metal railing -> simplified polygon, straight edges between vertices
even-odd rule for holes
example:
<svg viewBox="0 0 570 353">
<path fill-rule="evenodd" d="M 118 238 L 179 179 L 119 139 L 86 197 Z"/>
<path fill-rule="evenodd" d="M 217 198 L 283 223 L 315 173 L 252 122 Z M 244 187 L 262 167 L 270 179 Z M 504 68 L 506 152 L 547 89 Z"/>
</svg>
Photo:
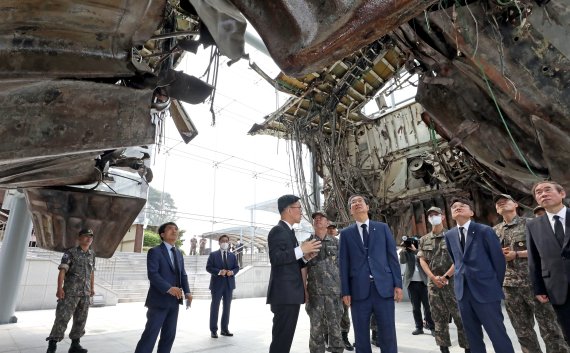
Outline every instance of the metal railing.
<svg viewBox="0 0 570 353">
<path fill-rule="evenodd" d="M 242 255 L 242 260 L 241 267 L 243 267 L 251 265 L 265 265 L 269 264 L 269 257 L 268 253 L 261 253 L 247 254 L 247 253 Z M 239 254 L 238 256 L 238 261 L 239 259 Z"/>
</svg>

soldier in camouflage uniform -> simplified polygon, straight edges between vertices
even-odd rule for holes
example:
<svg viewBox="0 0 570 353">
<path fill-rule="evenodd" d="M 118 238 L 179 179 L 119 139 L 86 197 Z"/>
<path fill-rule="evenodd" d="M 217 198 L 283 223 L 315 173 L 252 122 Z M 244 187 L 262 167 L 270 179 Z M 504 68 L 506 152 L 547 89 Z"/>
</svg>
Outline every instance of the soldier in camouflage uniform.
<svg viewBox="0 0 570 353">
<path fill-rule="evenodd" d="M 432 231 L 420 238 L 419 249 L 417 256 L 420 260 L 420 264 L 429 279 L 428 286 L 428 296 L 433 320 L 435 324 L 435 340 L 442 353 L 450 353 L 449 348 L 451 344 L 449 332 L 449 321 L 450 315 L 452 316 L 458 331 L 458 339 L 460 347 L 464 348 L 466 353 L 470 352 L 469 346 L 464 333 L 463 326 L 458 307 L 453 287 L 453 277 L 454 269 L 453 262 L 448 251 L 444 237 L 445 230 L 443 226 L 444 216 L 441 209 L 437 207 L 431 207 L 427 212 L 428 221 L 432 224 Z"/>
<path fill-rule="evenodd" d="M 329 222 L 325 213 L 318 211 L 312 214 L 314 233 L 308 240 L 316 239 L 321 241 L 322 246 L 318 254 L 308 262 L 304 269 L 306 280 L 306 300 L 305 307 L 310 319 L 310 334 L 309 349 L 311 353 L 325 353 L 325 336 L 328 332 L 329 342 L 329 351 L 336 353 L 343 352 L 344 345 L 341 336 L 340 324 L 343 310 L 340 294 L 340 280 L 338 258 L 338 247 L 339 243 L 336 237 L 327 235 L 327 227 Z"/>
<path fill-rule="evenodd" d="M 542 353 L 534 327 L 535 317 L 537 322 L 548 353 L 569 353 L 570 349 L 565 341 L 554 311 L 550 303 L 540 303 L 534 296 L 529 277 L 526 242 L 526 218 L 518 216 L 516 212 L 518 205 L 510 195 L 502 194 L 494 198 L 497 213 L 503 217 L 503 222 L 496 225 L 494 229 L 501 241 L 507 265 L 503 286 L 506 310 L 514 328 L 523 353 Z"/>
<path fill-rule="evenodd" d="M 343 303 L 343 310 L 341 322 L 340 324 L 342 337 L 345 348 L 348 351 L 353 351 L 354 349 L 353 344 L 349 341 L 348 337 L 348 333 L 350 332 L 351 323 L 349 313 L 349 307 Z M 332 236 L 338 239 L 338 235 L 339 235 L 337 227 L 334 222 L 329 222 L 329 226 L 327 228 L 327 235 Z"/>
<path fill-rule="evenodd" d="M 93 238 L 93 233 L 91 229 L 82 229 L 78 235 L 78 246 L 67 250 L 62 257 L 61 263 L 58 267 L 59 271 L 56 295 L 58 299 L 55 321 L 49 337 L 46 338 L 48 345 L 47 353 L 52 353 L 56 352 L 57 343 L 63 339 L 69 321 L 73 315 L 73 324 L 69 336 L 72 341 L 68 353 L 86 353 L 88 349 L 84 349 L 80 344 L 80 338 L 84 335 L 86 322 L 90 303 L 90 299 L 94 294 L 95 253 L 90 248 Z"/>
</svg>

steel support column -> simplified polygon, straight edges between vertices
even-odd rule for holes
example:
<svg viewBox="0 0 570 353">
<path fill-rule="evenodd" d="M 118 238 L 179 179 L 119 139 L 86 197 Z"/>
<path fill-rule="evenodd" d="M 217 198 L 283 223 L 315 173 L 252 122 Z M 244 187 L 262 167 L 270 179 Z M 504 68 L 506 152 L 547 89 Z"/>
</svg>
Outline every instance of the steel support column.
<svg viewBox="0 0 570 353">
<path fill-rule="evenodd" d="M 6 324 L 18 322 L 15 314 L 15 310 L 17 302 L 17 297 L 23 271 L 25 265 L 29 236 L 32 229 L 32 221 L 29 213 L 27 209 L 26 201 L 23 193 L 18 192 L 13 197 L 11 205 L 4 238 L 0 251 L 0 324 Z"/>
</svg>

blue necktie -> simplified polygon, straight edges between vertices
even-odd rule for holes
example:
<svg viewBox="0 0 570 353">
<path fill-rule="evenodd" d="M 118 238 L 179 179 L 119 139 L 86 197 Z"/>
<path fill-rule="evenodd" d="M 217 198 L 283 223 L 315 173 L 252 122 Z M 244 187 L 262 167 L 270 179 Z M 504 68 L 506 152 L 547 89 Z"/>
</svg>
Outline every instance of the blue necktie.
<svg viewBox="0 0 570 353">
<path fill-rule="evenodd" d="M 367 229 L 367 225 L 366 224 L 362 224 L 361 227 L 362 227 L 363 243 L 365 248 L 368 248 L 369 240 L 369 233 Z"/>
<path fill-rule="evenodd" d="M 176 249 L 173 246 L 171 249 L 173 262 L 174 268 L 176 274 L 177 284 L 176 282 L 177 287 L 180 287 L 180 272 L 177 259 Z"/>
</svg>

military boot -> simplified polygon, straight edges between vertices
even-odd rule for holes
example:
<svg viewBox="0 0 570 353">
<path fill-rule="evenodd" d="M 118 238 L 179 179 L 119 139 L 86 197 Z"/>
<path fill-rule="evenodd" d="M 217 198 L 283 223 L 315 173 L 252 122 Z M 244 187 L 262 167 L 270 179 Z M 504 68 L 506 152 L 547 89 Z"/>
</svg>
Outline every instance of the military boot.
<svg viewBox="0 0 570 353">
<path fill-rule="evenodd" d="M 377 332 L 376 330 L 372 330 L 371 341 L 373 345 L 378 347 L 377 338 Z"/>
<path fill-rule="evenodd" d="M 88 351 L 88 350 L 83 348 L 80 344 L 80 340 L 78 339 L 72 339 L 72 342 L 70 347 L 68 353 L 87 353 Z"/>
<path fill-rule="evenodd" d="M 350 342 L 348 338 L 348 332 L 341 332 L 342 336 L 343 343 L 347 351 L 353 351 L 354 349 L 353 345 Z"/>
<path fill-rule="evenodd" d="M 450 353 L 450 351 L 448 347 L 444 346 L 440 346 L 440 351 L 443 353 Z"/>
<path fill-rule="evenodd" d="M 57 348 L 57 341 L 53 340 L 49 340 L 48 343 L 48 348 L 46 352 L 47 353 L 55 353 Z"/>
</svg>

